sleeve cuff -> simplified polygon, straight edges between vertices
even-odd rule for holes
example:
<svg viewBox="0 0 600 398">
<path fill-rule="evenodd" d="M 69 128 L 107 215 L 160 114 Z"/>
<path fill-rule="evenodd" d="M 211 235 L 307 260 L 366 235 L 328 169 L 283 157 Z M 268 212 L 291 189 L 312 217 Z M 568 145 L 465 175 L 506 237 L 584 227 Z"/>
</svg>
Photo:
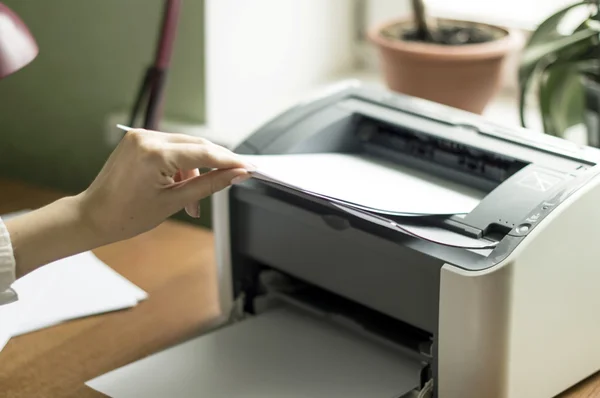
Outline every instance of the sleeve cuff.
<svg viewBox="0 0 600 398">
<path fill-rule="evenodd" d="M 7 304 L 15 301 L 18 299 L 17 294 L 10 286 L 16 281 L 16 266 L 12 244 L 9 233 L 2 219 L 0 217 L 0 305 Z"/>
</svg>

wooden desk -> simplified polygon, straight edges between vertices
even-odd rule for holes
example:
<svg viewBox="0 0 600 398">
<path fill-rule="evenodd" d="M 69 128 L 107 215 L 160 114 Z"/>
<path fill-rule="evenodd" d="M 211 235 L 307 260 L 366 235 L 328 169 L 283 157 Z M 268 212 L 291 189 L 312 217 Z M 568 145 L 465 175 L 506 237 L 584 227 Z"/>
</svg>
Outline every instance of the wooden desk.
<svg viewBox="0 0 600 398">
<path fill-rule="evenodd" d="M 73 321 L 12 339 L 0 354 L 0 396 L 4 398 L 104 397 L 84 385 L 85 381 L 178 343 L 200 333 L 204 327 L 218 316 L 217 286 L 212 232 L 183 223 L 168 221 L 154 230 L 133 239 L 94 250 L 97 256 L 125 277 L 149 293 L 149 299 L 131 309 Z M 25 208 L 35 208 L 57 199 L 59 194 L 0 179 L 0 214 Z"/>
<path fill-rule="evenodd" d="M 0 396 L 7 398 L 103 397 L 104 396 L 86 387 L 83 382 L 199 334 L 218 314 L 216 275 L 212 234 L 208 231 L 185 224 L 169 221 L 152 231 L 133 239 L 96 250 L 97 256 L 124 276 L 149 293 L 149 299 L 132 309 L 74 321 L 12 339 L 0 354 Z M 24 208 L 34 208 L 57 199 L 59 194 L 0 179 L 0 214 Z M 560 396 L 560 398 L 600 398 L 600 375 L 596 375 Z"/>
</svg>

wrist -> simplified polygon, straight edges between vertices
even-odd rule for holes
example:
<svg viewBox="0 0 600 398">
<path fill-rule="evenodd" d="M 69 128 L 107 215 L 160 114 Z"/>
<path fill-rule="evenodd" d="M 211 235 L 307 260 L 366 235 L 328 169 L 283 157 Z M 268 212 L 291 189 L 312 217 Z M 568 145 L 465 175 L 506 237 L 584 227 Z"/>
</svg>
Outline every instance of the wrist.
<svg viewBox="0 0 600 398">
<path fill-rule="evenodd" d="M 81 194 L 62 198 L 46 206 L 7 221 L 6 226 L 11 238 L 17 269 L 17 277 L 21 277 L 41 266 L 65 257 L 93 249 L 104 244 L 102 237 L 94 228 L 87 219 L 82 204 Z"/>
<path fill-rule="evenodd" d="M 112 243 L 115 239 L 115 232 L 111 226 L 110 218 L 104 205 L 106 201 L 96 192 L 90 192 L 89 189 L 72 198 L 78 213 L 78 227 L 94 241 L 96 247 Z"/>
<path fill-rule="evenodd" d="M 66 235 L 79 242 L 79 246 L 88 250 L 101 246 L 107 243 L 106 235 L 102 229 L 99 222 L 89 210 L 85 202 L 84 193 L 78 195 L 65 197 L 59 200 L 56 204 L 61 207 L 64 223 L 64 231 Z"/>
</svg>

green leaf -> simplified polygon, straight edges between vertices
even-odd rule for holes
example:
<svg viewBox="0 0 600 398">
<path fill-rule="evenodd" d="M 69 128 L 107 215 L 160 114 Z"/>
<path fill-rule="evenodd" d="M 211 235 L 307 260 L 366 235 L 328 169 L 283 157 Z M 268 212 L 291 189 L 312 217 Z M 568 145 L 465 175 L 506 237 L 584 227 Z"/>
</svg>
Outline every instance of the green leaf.
<svg viewBox="0 0 600 398">
<path fill-rule="evenodd" d="M 590 49 L 595 48 L 598 44 L 598 33 L 595 27 L 593 29 L 585 27 L 583 30 L 576 32 L 570 36 L 565 36 L 547 43 L 540 44 L 534 47 L 529 48 L 524 54 L 519 71 L 520 90 L 519 97 L 519 112 L 522 126 L 526 127 L 525 117 L 526 99 L 530 86 L 533 81 L 539 81 L 543 76 L 545 71 L 554 64 L 577 61 L 583 56 L 590 53 Z"/>
<path fill-rule="evenodd" d="M 527 128 L 525 118 L 525 112 L 527 105 L 527 96 L 529 92 L 529 87 L 533 81 L 540 79 L 537 77 L 542 75 L 547 65 L 543 65 L 539 62 L 530 72 L 530 74 L 526 80 L 520 84 L 519 95 L 519 114 L 521 125 Z"/>
<path fill-rule="evenodd" d="M 545 20 L 530 37 L 525 47 L 519 69 L 519 113 L 522 125 L 526 127 L 525 118 L 526 98 L 531 85 L 535 82 L 540 82 L 540 104 L 542 111 L 549 115 L 550 108 L 553 108 L 551 98 L 557 92 L 578 95 L 575 82 L 579 75 L 574 71 L 564 72 L 552 72 L 566 80 L 555 83 L 555 77 L 546 73 L 560 65 L 579 63 L 578 69 L 582 67 L 580 61 L 585 60 L 598 59 L 599 52 L 598 37 L 599 28 L 598 21 L 591 19 L 594 7 L 590 7 L 590 16 L 579 25 L 572 34 L 565 36 L 558 31 L 558 27 L 569 12 L 578 7 L 585 6 L 594 6 L 594 2 L 588 0 L 575 3 L 560 10 Z M 560 134 L 564 133 L 565 126 L 570 124 L 570 116 L 574 111 L 570 110 L 568 115 L 564 115 L 565 109 L 561 108 L 557 117 L 548 116 L 544 117 L 544 130 L 550 134 Z M 588 62 L 588 72 L 598 75 L 599 69 L 593 70 Z"/>
<path fill-rule="evenodd" d="M 582 75 L 589 75 L 593 78 L 598 76 L 600 68 L 600 60 L 596 58 L 589 58 L 590 54 L 596 55 L 596 51 L 586 54 L 578 60 L 574 59 L 560 61 L 553 64 L 544 72 L 544 78 L 541 83 L 539 96 L 540 102 L 540 109 L 544 125 L 545 132 L 549 134 L 563 137 L 567 129 L 577 124 L 584 122 L 585 96 L 585 88 L 582 82 Z"/>
<path fill-rule="evenodd" d="M 560 53 L 568 51 L 578 44 L 584 42 L 593 37 L 598 35 L 599 31 L 595 28 L 587 27 L 568 36 L 563 36 L 525 49 L 523 53 L 519 69 L 519 80 L 523 82 L 527 80 L 539 62 L 545 59 L 560 55 Z"/>
<path fill-rule="evenodd" d="M 581 6 L 589 6 L 589 1 L 583 1 L 569 5 L 549 17 L 537 27 L 530 37 L 525 47 L 531 47 L 539 43 L 545 42 L 561 36 L 561 35 L 558 31 L 558 27 L 566 15 L 572 10 Z"/>
<path fill-rule="evenodd" d="M 555 65 L 551 66 L 545 70 L 544 77 L 541 82 L 539 95 L 540 105 L 540 110 L 544 126 L 544 131 L 548 134 L 562 137 L 567 129 L 583 121 L 584 103 L 584 89 L 580 79 L 580 72 L 577 63 L 566 63 L 561 65 Z"/>
<path fill-rule="evenodd" d="M 575 64 L 580 74 L 594 75 L 597 79 L 599 77 L 600 65 L 600 60 L 598 55 L 594 55 L 594 58 L 581 58 L 583 59 Z"/>
<path fill-rule="evenodd" d="M 583 6 L 590 6 L 589 0 L 576 3 L 566 7 L 552 15 L 539 25 L 537 29 L 532 34 L 525 45 L 519 70 L 519 80 L 520 84 L 526 84 L 526 81 L 535 67 L 530 63 L 535 63 L 535 60 L 550 54 L 545 52 L 551 51 L 552 43 L 556 45 L 561 42 L 567 41 L 574 35 L 578 35 L 573 41 L 577 41 L 577 37 L 584 37 L 587 35 L 580 33 L 582 30 L 591 29 L 598 32 L 597 24 L 589 25 L 590 20 L 587 18 L 579 25 L 571 35 L 563 35 L 558 31 L 558 27 L 564 18 L 574 9 Z"/>
</svg>

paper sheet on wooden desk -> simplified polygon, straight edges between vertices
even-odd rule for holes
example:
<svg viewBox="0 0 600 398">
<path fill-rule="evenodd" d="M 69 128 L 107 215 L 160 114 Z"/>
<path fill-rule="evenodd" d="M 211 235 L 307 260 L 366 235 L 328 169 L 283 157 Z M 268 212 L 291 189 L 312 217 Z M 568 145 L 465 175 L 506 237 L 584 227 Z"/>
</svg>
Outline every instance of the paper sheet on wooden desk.
<svg viewBox="0 0 600 398">
<path fill-rule="evenodd" d="M 245 159 L 255 164 L 258 168 L 255 174 L 255 178 L 266 180 L 321 197 L 375 212 L 394 215 L 444 215 L 468 213 L 476 207 L 485 196 L 484 192 L 439 178 L 413 169 L 365 155 L 360 155 L 333 153 L 313 153 L 307 154 L 272 155 L 244 155 Z"/>
<path fill-rule="evenodd" d="M 0 307 L 0 351 L 4 347 L 10 338 L 78 318 L 134 307 L 138 302 L 147 298 L 147 293 L 126 279 L 101 261 L 91 252 L 86 252 L 51 263 L 14 282 L 12 287 L 19 295 L 19 301 Z"/>
</svg>

